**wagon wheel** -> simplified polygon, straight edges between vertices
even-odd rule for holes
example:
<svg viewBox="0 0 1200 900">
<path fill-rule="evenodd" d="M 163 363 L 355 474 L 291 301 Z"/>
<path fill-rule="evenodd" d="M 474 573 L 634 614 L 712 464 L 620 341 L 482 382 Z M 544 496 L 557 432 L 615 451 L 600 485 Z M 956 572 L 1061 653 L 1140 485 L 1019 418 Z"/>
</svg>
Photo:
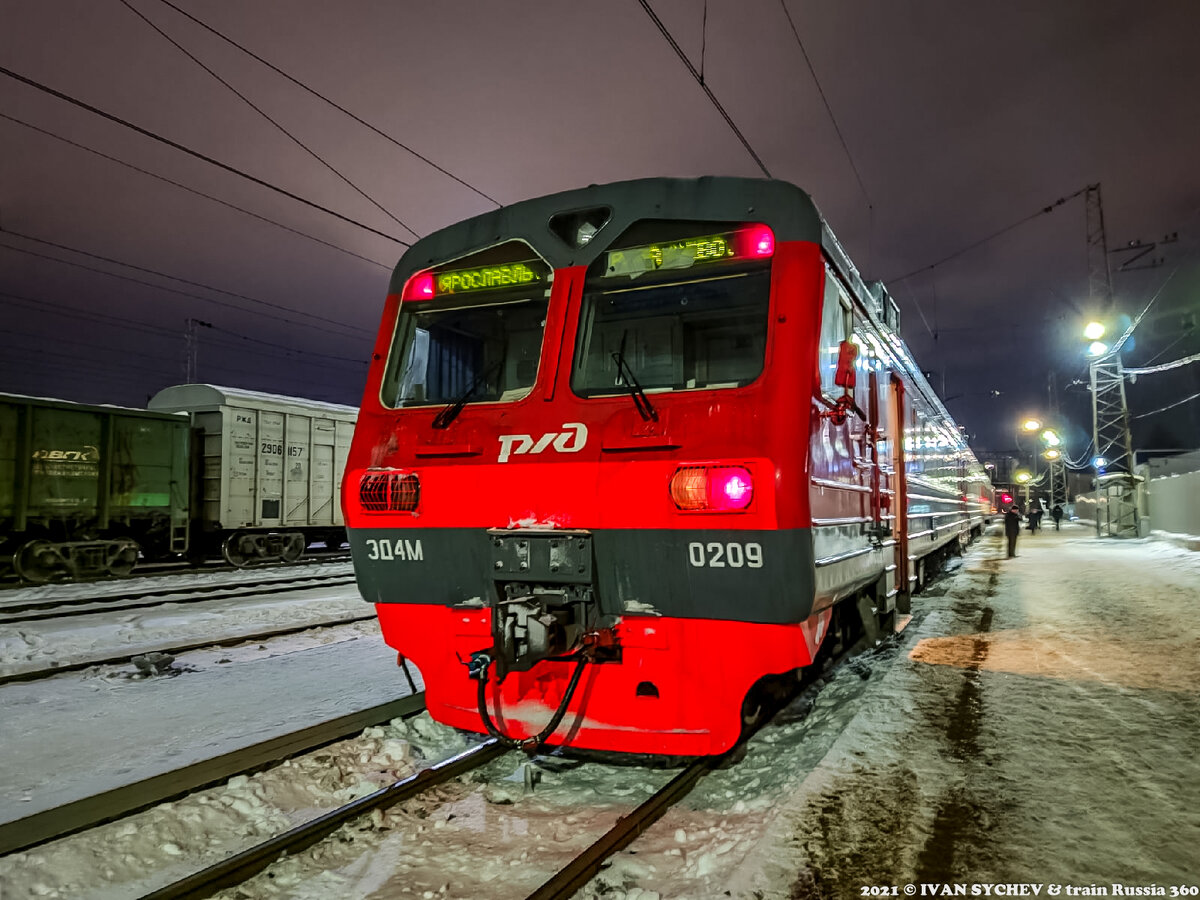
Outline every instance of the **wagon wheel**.
<svg viewBox="0 0 1200 900">
<path fill-rule="evenodd" d="M 240 568 L 246 566 L 249 560 L 243 547 L 243 534 L 236 532 L 227 537 L 222 544 L 222 555 L 229 564 Z"/>
<path fill-rule="evenodd" d="M 286 540 L 281 552 L 281 558 L 286 562 L 294 562 L 301 557 L 306 547 L 304 537 L 298 533 L 291 533 L 286 536 Z"/>
<path fill-rule="evenodd" d="M 123 539 L 114 543 L 109 549 L 107 568 L 108 573 L 114 576 L 121 577 L 127 576 L 131 573 L 137 562 L 140 550 L 139 544 L 131 540 Z"/>
<path fill-rule="evenodd" d="M 34 583 L 46 583 L 63 576 L 70 576 L 72 567 L 70 563 L 63 555 L 56 544 L 48 541 L 35 540 L 27 543 L 20 547 L 13 556 L 13 567 L 21 578 Z"/>
</svg>

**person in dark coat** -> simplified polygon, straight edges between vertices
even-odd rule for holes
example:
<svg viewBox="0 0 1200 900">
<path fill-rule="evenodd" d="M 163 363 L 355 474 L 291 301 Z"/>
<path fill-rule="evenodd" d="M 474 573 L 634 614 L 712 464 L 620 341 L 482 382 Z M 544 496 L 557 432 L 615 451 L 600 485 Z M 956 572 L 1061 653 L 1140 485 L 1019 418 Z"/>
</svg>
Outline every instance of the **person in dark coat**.
<svg viewBox="0 0 1200 900">
<path fill-rule="evenodd" d="M 1061 505 L 1055 504 L 1051 511 L 1051 515 L 1053 519 L 1056 531 L 1060 531 L 1060 523 L 1064 513 Z"/>
<path fill-rule="evenodd" d="M 1021 524 L 1021 511 L 1017 504 L 1013 503 L 1008 509 L 1005 514 L 1005 532 L 1007 539 L 1007 557 L 1011 558 L 1016 556 L 1016 546 Z"/>
</svg>

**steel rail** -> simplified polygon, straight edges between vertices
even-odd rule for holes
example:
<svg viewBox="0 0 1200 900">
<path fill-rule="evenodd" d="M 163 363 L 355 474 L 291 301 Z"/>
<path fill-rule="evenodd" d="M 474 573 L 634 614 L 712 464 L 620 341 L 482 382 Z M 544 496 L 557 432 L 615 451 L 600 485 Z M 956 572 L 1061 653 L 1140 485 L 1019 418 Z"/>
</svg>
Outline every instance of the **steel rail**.
<svg viewBox="0 0 1200 900">
<path fill-rule="evenodd" d="M 5 592 L 31 588 L 59 585 L 91 584 L 100 585 L 124 582 L 133 582 L 144 579 L 182 574 L 235 572 L 255 571 L 274 572 L 332 563 L 353 561 L 349 551 L 336 551 L 307 554 L 291 564 L 277 560 L 238 567 L 221 561 L 209 560 L 200 564 L 181 562 L 152 562 L 138 565 L 127 575 L 102 575 L 71 580 L 39 583 L 24 581 L 9 567 L 0 572 L 0 596 Z"/>
<path fill-rule="evenodd" d="M 567 865 L 528 896 L 527 900 L 564 900 L 571 897 L 599 871 L 607 859 L 633 841 L 655 822 L 672 806 L 689 793 L 697 781 L 726 759 L 726 755 L 699 758 L 686 767 L 683 771 L 629 814 L 619 819 L 616 825 Z"/>
<path fill-rule="evenodd" d="M 219 890 L 238 885 L 270 866 L 281 857 L 299 852 L 319 842 L 351 820 L 374 809 L 381 809 L 410 798 L 428 789 L 476 768 L 510 751 L 496 739 L 489 739 L 477 746 L 325 814 L 307 823 L 144 896 L 141 900 L 189 900 L 206 897 Z"/>
<path fill-rule="evenodd" d="M 184 644 L 145 647 L 132 652 L 126 648 L 121 655 L 94 658 L 53 665 L 49 668 L 32 669 L 0 674 L 0 685 L 16 682 L 33 681 L 64 673 L 83 670 L 94 666 L 123 664 L 131 661 L 132 657 L 157 652 L 175 655 L 186 652 L 211 647 L 225 647 L 282 636 L 319 628 L 327 628 L 375 619 L 376 615 L 373 606 L 369 611 L 360 615 L 340 617 L 336 619 L 292 625 L 224 638 L 208 637 Z"/>
<path fill-rule="evenodd" d="M 415 715 L 425 709 L 424 692 L 415 694 L 270 738 L 264 741 L 177 769 L 29 815 L 0 825 L 0 855 L 26 849 L 124 816 L 223 781 L 235 775 L 250 772 L 352 736 L 366 728 L 395 718 Z"/>
<path fill-rule="evenodd" d="M 0 625 L 26 621 L 38 621 L 132 609 L 150 608 L 168 603 L 192 603 L 280 593 L 295 590 L 305 590 L 318 587 L 350 585 L 355 583 L 355 576 L 351 573 L 332 575 L 305 575 L 290 579 L 281 579 L 216 586 L 172 587 L 83 599 L 46 599 L 7 604 L 0 600 Z M 19 613 L 31 613 L 27 615 L 14 615 Z M 144 602 L 122 602 L 131 600 Z"/>
</svg>

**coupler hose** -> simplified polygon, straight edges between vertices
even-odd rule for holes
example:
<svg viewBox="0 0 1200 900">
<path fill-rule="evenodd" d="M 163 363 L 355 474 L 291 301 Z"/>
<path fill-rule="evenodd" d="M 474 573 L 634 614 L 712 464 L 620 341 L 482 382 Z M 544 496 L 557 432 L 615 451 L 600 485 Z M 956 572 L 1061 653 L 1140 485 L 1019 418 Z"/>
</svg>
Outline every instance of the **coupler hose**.
<svg viewBox="0 0 1200 900">
<path fill-rule="evenodd" d="M 485 694 L 489 670 L 493 661 L 487 654 L 479 654 L 472 659 L 473 669 L 472 676 L 478 679 L 477 697 L 479 713 L 487 731 L 491 736 L 507 746 L 532 752 L 544 743 L 556 729 L 563 719 L 590 656 L 582 648 L 577 655 L 577 664 L 562 699 L 550 721 L 537 735 L 523 739 L 514 739 L 502 733 L 493 721 L 487 709 L 486 694 Z"/>
</svg>

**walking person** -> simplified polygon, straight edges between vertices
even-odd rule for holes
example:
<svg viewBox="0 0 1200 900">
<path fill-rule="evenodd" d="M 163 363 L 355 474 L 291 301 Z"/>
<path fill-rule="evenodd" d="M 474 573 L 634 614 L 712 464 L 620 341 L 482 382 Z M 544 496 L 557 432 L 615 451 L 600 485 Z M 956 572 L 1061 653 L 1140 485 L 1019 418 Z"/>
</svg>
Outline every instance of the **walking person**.
<svg viewBox="0 0 1200 900">
<path fill-rule="evenodd" d="M 1012 558 L 1016 556 L 1016 546 L 1021 524 L 1021 510 L 1015 502 L 1008 509 L 1005 514 L 1005 532 L 1007 539 L 1007 554 L 1008 558 Z"/>
<path fill-rule="evenodd" d="M 1051 515 L 1053 519 L 1056 532 L 1060 530 L 1060 523 L 1064 513 L 1061 505 L 1055 504 L 1051 511 Z"/>
</svg>

